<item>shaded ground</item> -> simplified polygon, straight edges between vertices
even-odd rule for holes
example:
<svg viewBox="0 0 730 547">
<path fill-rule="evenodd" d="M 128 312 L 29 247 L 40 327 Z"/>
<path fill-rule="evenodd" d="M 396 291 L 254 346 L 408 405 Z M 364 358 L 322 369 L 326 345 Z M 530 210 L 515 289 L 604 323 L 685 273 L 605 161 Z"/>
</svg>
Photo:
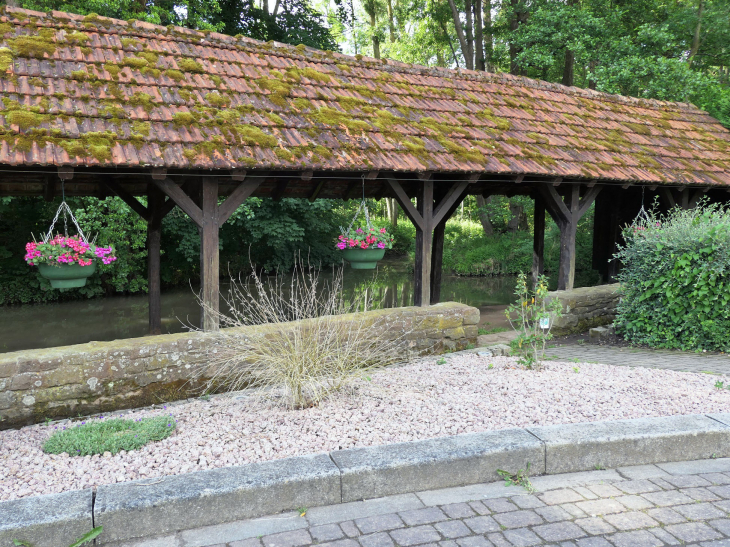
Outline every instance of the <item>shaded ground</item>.
<svg viewBox="0 0 730 547">
<path fill-rule="evenodd" d="M 133 543 L 125 543 L 124 547 L 303 547 L 314 545 L 333 547 L 520 547 L 539 546 L 562 547 L 657 547 L 682 544 L 693 547 L 727 547 L 730 543 L 730 458 L 640 466 L 533 478 L 532 483 L 538 492 L 529 495 L 523 488 L 494 483 L 408 494 L 305 510 L 304 516 L 297 512 L 206 527 Z"/>
</svg>

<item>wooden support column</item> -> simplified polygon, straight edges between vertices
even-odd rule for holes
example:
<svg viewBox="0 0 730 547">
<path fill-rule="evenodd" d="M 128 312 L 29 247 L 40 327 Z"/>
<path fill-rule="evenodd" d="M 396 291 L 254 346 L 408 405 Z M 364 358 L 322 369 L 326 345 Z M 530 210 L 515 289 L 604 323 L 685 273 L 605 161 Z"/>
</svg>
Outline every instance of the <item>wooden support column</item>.
<svg viewBox="0 0 730 547">
<path fill-rule="evenodd" d="M 153 335 L 161 334 L 162 330 L 161 317 L 161 281 L 160 272 L 161 262 L 160 258 L 161 252 L 161 234 L 162 220 L 164 216 L 165 196 L 156 186 L 150 185 L 148 189 L 148 205 L 149 217 L 147 225 L 148 275 L 149 328 L 149 333 Z"/>
<path fill-rule="evenodd" d="M 202 302 L 201 325 L 204 331 L 217 331 L 219 327 L 219 228 L 258 187 L 265 178 L 265 174 L 248 178 L 236 187 L 226 200 L 218 206 L 218 180 L 212 177 L 204 177 L 200 186 L 201 192 L 200 206 L 179 186 L 169 178 L 153 178 L 153 183 L 187 214 L 200 229 L 201 239 L 201 290 L 200 297 Z"/>
<path fill-rule="evenodd" d="M 544 249 L 545 227 L 545 203 L 541 195 L 536 195 L 534 201 L 534 219 L 533 242 L 533 250 L 532 273 L 533 286 L 537 284 L 538 277 L 544 273 Z"/>
<path fill-rule="evenodd" d="M 443 234 L 443 230 L 436 230 L 437 243 L 434 247 L 434 229 L 443 224 L 458 206 L 466 192 L 469 180 L 453 184 L 434 208 L 434 182 L 429 178 L 423 177 L 427 179 L 420 182 L 417 197 L 417 207 L 414 207 L 407 194 L 397 180 L 391 177 L 387 180 L 399 204 L 416 228 L 416 256 L 414 272 L 414 306 L 425 306 L 436 302 L 432 300 L 432 296 L 440 297 L 440 286 L 436 294 L 432 293 L 432 280 L 440 282 L 441 261 L 443 245 L 443 235 L 439 244 L 439 233 Z M 433 267 L 433 256 L 437 257 L 437 274 Z"/>
<path fill-rule="evenodd" d="M 571 290 L 574 284 L 575 270 L 575 244 L 578 222 L 593 202 L 600 191 L 600 186 L 589 187 L 581 200 L 580 195 L 581 184 L 572 184 L 564 201 L 552 184 L 541 184 L 539 189 L 545 201 L 546 210 L 550 213 L 560 229 L 560 259 L 558 285 L 558 290 Z"/>
<path fill-rule="evenodd" d="M 202 328 L 206 331 L 217 331 L 219 327 L 219 229 L 218 206 L 218 181 L 212 177 L 205 177 L 202 181 L 202 191 L 201 262 L 201 292 L 200 296 L 202 304 Z"/>
<path fill-rule="evenodd" d="M 426 306 L 430 305 L 431 290 L 430 286 L 433 232 L 433 180 L 429 179 L 421 182 L 417 199 L 417 209 L 422 217 L 422 226 L 416 230 L 416 245 L 414 275 L 414 306 Z"/>
</svg>

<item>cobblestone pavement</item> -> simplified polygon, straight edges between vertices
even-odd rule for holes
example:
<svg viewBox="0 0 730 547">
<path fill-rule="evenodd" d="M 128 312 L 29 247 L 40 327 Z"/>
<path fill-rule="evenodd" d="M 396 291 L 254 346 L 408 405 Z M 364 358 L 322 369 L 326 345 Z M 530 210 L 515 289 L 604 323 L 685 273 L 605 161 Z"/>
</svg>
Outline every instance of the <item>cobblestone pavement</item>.
<svg viewBox="0 0 730 547">
<path fill-rule="evenodd" d="M 546 356 L 563 360 L 574 360 L 614 365 L 656 368 L 693 372 L 707 372 L 721 374 L 730 374 L 730 355 L 706 354 L 665 350 L 640 349 L 627 347 L 623 348 L 590 344 L 569 344 L 551 348 L 546 351 Z"/>
<path fill-rule="evenodd" d="M 175 535 L 124 544 L 124 547 L 404 547 L 524 547 L 533 546 L 570 547 L 656 547 L 668 545 L 684 545 L 696 547 L 730 547 L 730 458 L 651 465 L 532 478 L 537 493 L 529 494 L 521 487 L 506 487 L 502 482 L 423 492 L 310 509 L 302 516 L 297 512 L 185 531 Z"/>
</svg>

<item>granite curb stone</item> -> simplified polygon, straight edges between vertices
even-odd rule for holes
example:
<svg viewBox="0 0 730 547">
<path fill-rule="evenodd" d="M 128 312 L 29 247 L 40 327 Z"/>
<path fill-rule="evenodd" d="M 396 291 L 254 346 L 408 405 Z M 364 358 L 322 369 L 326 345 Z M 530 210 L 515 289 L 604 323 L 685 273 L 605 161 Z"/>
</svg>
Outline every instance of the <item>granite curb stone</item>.
<svg viewBox="0 0 730 547">
<path fill-rule="evenodd" d="M 14 540 L 24 541 L 36 547 L 55 547 L 69 545 L 93 528 L 92 514 L 93 500 L 93 493 L 91 489 L 19 499 L 0 503 L 0 547 L 12 546 Z"/>
<path fill-rule="evenodd" d="M 295 508 L 337 504 L 341 502 L 339 471 L 327 454 L 319 454 L 203 471 L 158 479 L 112 484 L 99 487 L 94 508 L 95 524 L 104 526 L 103 542 L 126 540 L 278 513 Z"/>
<path fill-rule="evenodd" d="M 704 415 L 686 415 L 665 417 L 555 425 L 531 428 L 526 429 L 545 443 L 546 455 L 546 473 L 550 475 L 603 468 L 615 469 L 619 467 L 726 456 L 730 456 L 730 426 Z"/>
<path fill-rule="evenodd" d="M 500 478 L 496 470 L 525 468 L 530 462 L 533 474 L 544 474 L 544 449 L 540 441 L 523 429 L 509 429 L 497 431 L 468 434 L 418 441 L 336 451 L 329 454 L 342 473 L 342 502 L 378 497 L 407 492 L 445 488 L 494 481 Z"/>
</svg>

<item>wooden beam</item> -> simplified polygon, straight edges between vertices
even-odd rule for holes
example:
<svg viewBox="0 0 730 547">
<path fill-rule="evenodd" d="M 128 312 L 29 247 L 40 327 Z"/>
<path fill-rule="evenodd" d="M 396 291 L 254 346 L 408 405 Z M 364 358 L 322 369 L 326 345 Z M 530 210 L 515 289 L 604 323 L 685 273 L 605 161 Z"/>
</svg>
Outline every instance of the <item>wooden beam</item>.
<svg viewBox="0 0 730 547">
<path fill-rule="evenodd" d="M 433 213 L 433 220 L 432 222 L 434 226 L 438 225 L 445 217 L 455 203 L 460 203 L 464 192 L 469 185 L 469 181 L 465 181 L 453 184 L 436 208 Z"/>
<path fill-rule="evenodd" d="M 634 185 L 632 184 L 634 183 L 627 183 L 621 186 L 621 188 L 625 190 Z"/>
<path fill-rule="evenodd" d="M 421 187 L 417 198 L 418 210 L 422 220 L 421 227 L 416 230 L 416 251 L 414 273 L 414 306 L 430 306 L 431 291 L 430 287 L 433 232 L 433 198 L 434 184 L 433 180 L 421 181 Z"/>
<path fill-rule="evenodd" d="M 482 176 L 482 173 L 472 173 L 466 177 L 466 181 L 470 184 L 474 184 L 478 182 Z"/>
<path fill-rule="evenodd" d="M 535 197 L 534 212 L 533 250 L 532 274 L 533 286 L 537 283 L 539 276 L 544 275 L 544 257 L 545 213 L 545 204 L 543 198 L 539 195 Z"/>
<path fill-rule="evenodd" d="M 365 178 L 368 180 L 373 180 L 377 179 L 379 175 L 379 171 L 378 171 L 372 170 L 374 171 L 370 171 L 365 174 Z"/>
<path fill-rule="evenodd" d="M 314 189 L 310 194 L 308 198 L 309 202 L 313 202 L 316 200 L 325 184 L 326 180 L 325 179 L 321 179 L 320 181 Z"/>
<path fill-rule="evenodd" d="M 165 168 L 153 168 L 151 171 L 151 175 L 153 180 L 163 180 L 167 178 L 167 169 Z"/>
<path fill-rule="evenodd" d="M 552 186 L 556 187 L 560 186 L 563 180 L 563 177 L 555 177 L 552 182 Z"/>
<path fill-rule="evenodd" d="M 289 183 L 289 179 L 288 178 L 279 181 L 276 186 L 271 196 L 274 201 L 280 201 L 287 188 Z"/>
<path fill-rule="evenodd" d="M 471 183 L 467 180 L 456 200 L 449 200 L 449 205 L 439 222 L 434 224 L 433 234 L 432 251 L 431 270 L 430 303 L 433 304 L 440 302 L 443 256 L 443 246 L 445 237 L 445 227 L 448 220 L 453 214 L 468 193 L 468 188 Z M 449 194 L 442 191 L 437 208 L 444 211 L 445 202 Z M 460 184 L 456 182 L 452 189 Z"/>
<path fill-rule="evenodd" d="M 590 188 L 594 187 L 597 183 L 597 181 L 595 178 L 587 183 L 587 187 Z"/>
<path fill-rule="evenodd" d="M 313 170 L 303 170 L 301 174 L 301 179 L 304 181 L 311 181 L 314 175 L 314 174 Z"/>
<path fill-rule="evenodd" d="M 58 173 L 58 177 L 63 181 L 72 180 L 74 176 L 74 167 L 68 166 L 59 166 L 57 169 Z"/>
<path fill-rule="evenodd" d="M 153 179 L 153 183 L 182 209 L 193 221 L 198 227 L 202 228 L 203 222 L 203 217 L 201 209 L 193 201 L 178 185 L 168 178 L 162 179 Z"/>
<path fill-rule="evenodd" d="M 358 183 L 354 181 L 351 181 L 348 185 L 342 197 L 343 201 L 347 201 L 353 198 L 350 197 L 356 187 L 357 187 Z"/>
<path fill-rule="evenodd" d="M 658 187 L 658 185 L 653 185 L 649 186 L 650 191 L 655 191 Z"/>
<path fill-rule="evenodd" d="M 56 181 L 55 183 L 56 176 L 48 174 L 45 177 L 43 193 L 44 200 L 47 202 L 51 202 L 55 199 Z"/>
<path fill-rule="evenodd" d="M 399 182 L 394 177 L 387 177 L 386 179 L 394 193 L 396 199 L 406 215 L 407 215 L 416 228 L 423 230 L 424 226 L 423 218 L 408 196 L 403 189 Z"/>
<path fill-rule="evenodd" d="M 592 205 L 600 191 L 603 188 L 599 186 L 595 186 L 589 189 L 580 200 L 577 213 L 578 215 L 578 220 L 584 216 L 590 206 Z"/>
<path fill-rule="evenodd" d="M 238 185 L 222 204 L 218 205 L 218 221 L 219 225 L 223 225 L 245 200 L 253 194 L 266 177 L 262 176 L 260 177 L 252 177 Z"/>
<path fill-rule="evenodd" d="M 243 169 L 234 169 L 232 170 L 231 171 L 231 180 L 239 182 L 243 182 L 245 180 L 247 173 L 247 171 Z"/>
<path fill-rule="evenodd" d="M 523 174 L 521 174 L 517 176 L 514 181 L 515 184 L 519 184 L 522 183 L 525 177 L 525 175 Z"/>
<path fill-rule="evenodd" d="M 219 327 L 219 253 L 218 184 L 217 180 L 211 177 L 205 177 L 202 181 L 202 201 L 201 252 L 201 292 L 200 297 L 202 305 L 202 327 L 204 331 L 217 331 Z"/>
<path fill-rule="evenodd" d="M 155 184 L 148 184 L 148 205 L 147 240 L 148 262 L 148 296 L 149 334 L 154 335 L 162 334 L 161 313 L 161 228 L 165 196 Z"/>
<path fill-rule="evenodd" d="M 565 204 L 562 197 L 560 196 L 552 185 L 544 184 L 539 184 L 538 189 L 542 196 L 547 210 L 556 222 L 557 223 L 564 222 L 568 222 L 570 216 L 570 212 L 568 208 Z"/>
<path fill-rule="evenodd" d="M 100 185 L 107 187 L 141 217 L 146 221 L 150 221 L 150 213 L 148 207 L 144 206 L 140 201 L 117 182 L 112 180 L 106 180 Z"/>
<path fill-rule="evenodd" d="M 422 181 L 426 181 L 431 180 L 432 176 L 432 172 L 428 171 L 424 172 L 418 172 L 417 175 L 418 180 Z"/>
</svg>

